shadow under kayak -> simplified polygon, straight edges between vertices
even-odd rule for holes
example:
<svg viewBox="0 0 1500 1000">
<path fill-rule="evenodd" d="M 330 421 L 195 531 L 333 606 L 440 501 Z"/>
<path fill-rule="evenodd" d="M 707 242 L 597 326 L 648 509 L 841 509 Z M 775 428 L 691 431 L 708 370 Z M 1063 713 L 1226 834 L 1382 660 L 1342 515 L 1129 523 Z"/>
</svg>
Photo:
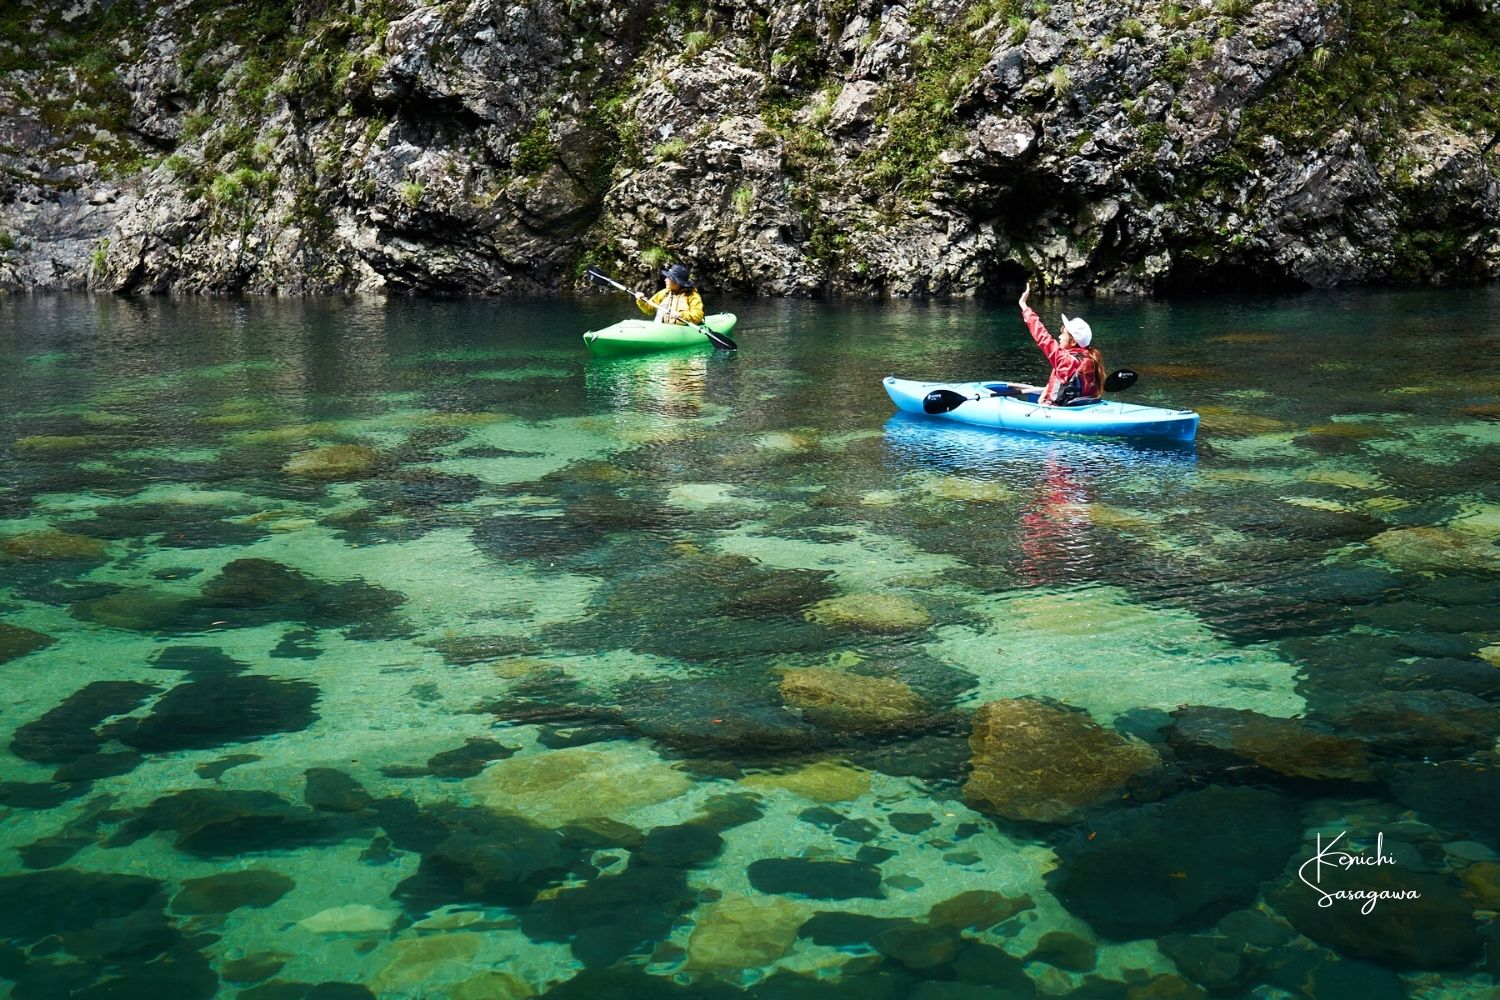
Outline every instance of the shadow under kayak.
<svg viewBox="0 0 1500 1000">
<path fill-rule="evenodd" d="M 1145 438 L 1175 441 L 1191 441 L 1195 437 L 1200 415 L 1190 410 L 1176 410 L 1105 400 L 1070 406 L 1044 406 L 1036 403 L 1039 387 L 1002 381 L 951 383 L 917 381 L 886 377 L 884 387 L 895 405 L 903 412 L 984 427 L 1036 433 Z M 956 394 L 964 399 L 954 405 L 954 396 L 943 396 L 946 411 L 934 413 L 923 405 L 930 395 L 941 392 Z"/>
<path fill-rule="evenodd" d="M 642 319 L 627 319 L 600 330 L 587 332 L 583 336 L 586 347 L 593 355 L 606 356 L 713 345 L 701 329 L 695 326 L 664 324 Z M 737 316 L 731 313 L 720 313 L 706 316 L 703 324 L 716 333 L 727 335 L 735 327 Z"/>
</svg>

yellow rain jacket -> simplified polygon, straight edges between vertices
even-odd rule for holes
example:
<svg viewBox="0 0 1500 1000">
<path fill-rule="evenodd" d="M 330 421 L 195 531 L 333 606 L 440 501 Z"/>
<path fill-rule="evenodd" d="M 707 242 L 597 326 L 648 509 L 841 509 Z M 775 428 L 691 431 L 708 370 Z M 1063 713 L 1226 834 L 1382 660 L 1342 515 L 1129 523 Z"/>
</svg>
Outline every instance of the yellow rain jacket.
<svg viewBox="0 0 1500 1000">
<path fill-rule="evenodd" d="M 703 302 L 696 288 L 690 288 L 674 294 L 664 287 L 647 301 L 637 300 L 638 309 L 663 323 L 682 325 L 694 325 L 703 323 L 705 314 Z M 652 308 L 652 304 L 658 304 L 662 307 L 659 312 Z"/>
</svg>

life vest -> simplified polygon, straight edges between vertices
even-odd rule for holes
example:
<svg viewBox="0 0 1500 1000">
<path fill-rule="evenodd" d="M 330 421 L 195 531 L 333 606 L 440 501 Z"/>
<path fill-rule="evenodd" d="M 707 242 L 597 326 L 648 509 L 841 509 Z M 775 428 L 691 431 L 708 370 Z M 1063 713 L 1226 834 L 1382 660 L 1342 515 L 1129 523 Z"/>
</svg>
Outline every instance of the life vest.
<svg viewBox="0 0 1500 1000">
<path fill-rule="evenodd" d="M 1050 405 L 1065 405 L 1075 399 L 1086 396 L 1099 396 L 1101 393 L 1092 359 L 1086 349 L 1069 349 L 1064 352 L 1075 362 L 1072 373 L 1065 378 L 1054 374 L 1052 391 L 1046 398 L 1045 402 Z"/>
</svg>

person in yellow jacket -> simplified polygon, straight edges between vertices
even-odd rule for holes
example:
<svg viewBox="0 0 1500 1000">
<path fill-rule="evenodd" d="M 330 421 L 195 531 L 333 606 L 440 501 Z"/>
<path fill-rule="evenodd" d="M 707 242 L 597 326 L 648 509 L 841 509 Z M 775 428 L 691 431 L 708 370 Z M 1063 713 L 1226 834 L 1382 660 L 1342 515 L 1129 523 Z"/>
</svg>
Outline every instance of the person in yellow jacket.
<svg viewBox="0 0 1500 1000">
<path fill-rule="evenodd" d="M 679 262 L 662 271 L 666 286 L 648 299 L 640 292 L 635 292 L 638 308 L 661 323 L 683 325 L 698 325 L 703 323 L 705 315 L 704 306 L 699 292 L 691 281 L 688 268 Z"/>
</svg>

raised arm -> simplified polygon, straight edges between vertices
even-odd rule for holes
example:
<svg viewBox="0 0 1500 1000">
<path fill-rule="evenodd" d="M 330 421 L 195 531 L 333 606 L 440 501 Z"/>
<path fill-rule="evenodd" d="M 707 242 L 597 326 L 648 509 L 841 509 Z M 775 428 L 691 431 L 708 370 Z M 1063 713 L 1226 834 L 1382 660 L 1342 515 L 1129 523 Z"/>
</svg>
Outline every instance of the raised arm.
<svg viewBox="0 0 1500 1000">
<path fill-rule="evenodd" d="M 1029 306 L 1028 302 L 1030 287 L 1029 281 L 1018 302 L 1023 320 L 1031 336 L 1051 364 L 1055 367 L 1062 350 L 1046 328 L 1040 318 Z"/>
</svg>

